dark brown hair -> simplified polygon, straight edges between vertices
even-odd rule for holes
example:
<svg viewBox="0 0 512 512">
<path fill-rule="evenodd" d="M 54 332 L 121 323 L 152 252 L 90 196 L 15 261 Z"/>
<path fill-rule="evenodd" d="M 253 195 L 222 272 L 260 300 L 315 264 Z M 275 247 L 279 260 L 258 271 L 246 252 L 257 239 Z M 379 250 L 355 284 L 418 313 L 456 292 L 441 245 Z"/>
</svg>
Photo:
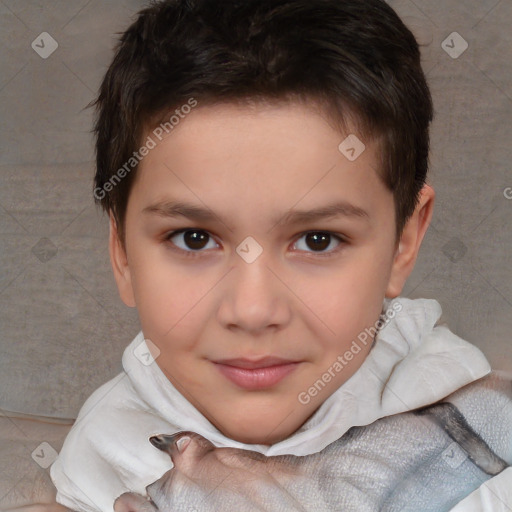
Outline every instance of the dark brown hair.
<svg viewBox="0 0 512 512">
<path fill-rule="evenodd" d="M 429 150 L 429 125 L 433 117 L 432 99 L 420 62 L 419 47 L 414 37 L 390 6 L 382 0 L 164 0 L 150 3 L 122 35 L 115 49 L 115 55 L 103 79 L 97 99 L 90 104 L 98 109 L 95 126 L 97 167 L 94 196 L 104 209 L 114 215 L 122 241 L 127 201 L 137 168 L 132 159 L 133 171 L 125 165 L 141 145 L 147 130 L 156 126 L 179 106 L 189 103 L 192 97 L 200 106 L 215 103 L 252 101 L 316 101 L 327 119 L 346 134 L 349 125 L 362 141 L 375 141 L 379 148 L 380 162 L 378 174 L 394 195 L 397 242 L 405 224 L 414 210 L 427 175 Z"/>
</svg>

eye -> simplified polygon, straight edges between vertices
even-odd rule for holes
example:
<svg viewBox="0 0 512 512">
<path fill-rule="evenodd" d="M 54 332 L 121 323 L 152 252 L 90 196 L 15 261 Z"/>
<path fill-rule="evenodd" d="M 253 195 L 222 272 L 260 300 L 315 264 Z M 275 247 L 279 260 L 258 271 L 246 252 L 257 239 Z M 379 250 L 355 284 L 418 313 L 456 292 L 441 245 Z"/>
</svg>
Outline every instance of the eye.
<svg viewBox="0 0 512 512">
<path fill-rule="evenodd" d="M 203 249 L 213 248 L 217 245 L 205 230 L 185 228 L 180 230 L 174 231 L 165 236 L 165 240 L 175 245 L 180 249 L 188 253 L 192 256 Z M 211 240 L 215 245 L 212 247 L 208 247 L 208 241 Z"/>
<path fill-rule="evenodd" d="M 184 228 L 165 235 L 164 241 L 169 243 L 187 256 L 199 256 L 199 253 L 204 252 L 203 249 L 211 249 L 217 247 L 218 245 L 207 231 L 194 228 Z M 294 246 L 300 246 L 302 238 L 306 243 L 302 243 L 302 247 L 298 247 L 299 250 L 315 254 L 319 256 L 328 256 L 338 251 L 345 241 L 343 238 L 327 231 L 310 231 L 302 234 L 299 239 L 295 242 Z M 332 244 L 337 239 L 337 244 Z M 208 246 L 209 242 L 214 245 Z M 325 250 L 331 247 L 331 250 Z"/>
<path fill-rule="evenodd" d="M 328 255 L 339 250 L 339 246 L 343 244 L 344 240 L 340 237 L 329 232 L 315 231 L 311 231 L 304 233 L 294 245 L 299 245 L 301 239 L 305 238 L 305 244 L 302 245 L 306 247 L 306 249 L 300 247 L 299 250 L 306 250 L 306 253 L 308 248 L 311 248 L 313 253 L 317 253 L 321 256 Z M 338 239 L 338 242 L 335 249 L 327 251 L 324 250 L 331 246 L 334 239 Z"/>
</svg>

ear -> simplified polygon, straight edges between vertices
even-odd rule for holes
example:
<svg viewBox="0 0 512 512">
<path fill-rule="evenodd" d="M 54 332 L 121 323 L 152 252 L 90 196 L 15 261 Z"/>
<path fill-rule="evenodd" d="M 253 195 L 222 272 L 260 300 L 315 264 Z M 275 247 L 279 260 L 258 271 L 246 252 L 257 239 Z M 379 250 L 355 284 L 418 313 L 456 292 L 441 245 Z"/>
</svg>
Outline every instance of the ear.
<svg viewBox="0 0 512 512">
<path fill-rule="evenodd" d="M 406 224 L 402 233 L 399 245 L 395 254 L 392 269 L 385 296 L 391 298 L 397 297 L 401 292 L 406 281 L 414 267 L 421 244 L 432 217 L 435 198 L 435 191 L 430 185 L 424 185 L 420 193 L 420 200 L 414 212 Z"/>
<path fill-rule="evenodd" d="M 120 296 L 124 303 L 130 307 L 135 307 L 135 302 L 132 285 L 130 271 L 128 264 L 126 252 L 120 240 L 117 228 L 117 226 L 112 214 L 110 216 L 110 223 L 109 246 L 110 260 Z"/>
</svg>

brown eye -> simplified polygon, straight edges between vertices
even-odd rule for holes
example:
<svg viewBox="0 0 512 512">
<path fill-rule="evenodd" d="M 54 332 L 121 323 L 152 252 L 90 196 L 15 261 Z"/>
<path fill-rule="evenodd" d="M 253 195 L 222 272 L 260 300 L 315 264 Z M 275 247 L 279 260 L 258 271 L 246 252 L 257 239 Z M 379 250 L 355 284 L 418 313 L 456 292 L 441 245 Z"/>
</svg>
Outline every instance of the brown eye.
<svg viewBox="0 0 512 512">
<path fill-rule="evenodd" d="M 195 249 L 201 249 L 205 246 L 209 236 L 205 232 L 197 231 L 186 231 L 183 235 L 184 241 L 188 248 Z"/>
<path fill-rule="evenodd" d="M 209 247 L 206 247 L 211 238 L 209 234 L 205 231 L 197 229 L 182 229 L 184 230 L 175 231 L 166 236 L 166 240 L 172 243 L 181 249 L 187 252 L 197 252 Z"/>
<path fill-rule="evenodd" d="M 329 246 L 330 242 L 330 238 L 331 238 L 329 234 L 317 233 L 311 233 L 306 236 L 306 244 L 311 248 L 316 251 L 323 251 Z"/>
<path fill-rule="evenodd" d="M 304 239 L 303 247 L 297 247 L 301 250 L 305 250 L 307 252 L 312 252 L 321 254 L 335 252 L 336 248 L 344 241 L 340 237 L 328 232 L 322 232 L 319 231 L 315 232 L 307 232 L 302 235 L 299 240 Z M 337 239 L 338 243 L 328 251 L 325 250 L 332 246 L 333 239 Z M 296 246 L 301 245 L 297 241 Z"/>
</svg>

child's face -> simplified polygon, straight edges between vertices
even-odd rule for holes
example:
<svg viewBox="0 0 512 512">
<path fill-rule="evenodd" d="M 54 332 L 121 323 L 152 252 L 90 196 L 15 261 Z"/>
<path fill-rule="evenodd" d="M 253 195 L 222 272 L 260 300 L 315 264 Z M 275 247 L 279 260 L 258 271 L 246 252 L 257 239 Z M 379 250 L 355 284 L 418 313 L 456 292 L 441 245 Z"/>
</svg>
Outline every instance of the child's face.
<svg viewBox="0 0 512 512">
<path fill-rule="evenodd" d="M 359 368 L 370 350 L 372 339 L 351 349 L 359 334 L 378 321 L 384 296 L 396 297 L 412 267 L 421 240 L 413 235 L 422 231 L 415 225 L 403 251 L 409 259 L 396 252 L 393 197 L 377 176 L 377 162 L 371 142 L 357 159 L 351 162 L 337 147 L 347 136 L 338 134 L 317 112 L 296 103 L 256 109 L 226 105 L 196 108 L 142 160 L 128 203 L 125 228 L 126 254 L 118 242 L 113 222 L 111 246 L 113 267 L 124 303 L 137 307 L 145 339 L 150 339 L 161 351 L 155 361 L 172 383 L 207 419 L 228 437 L 245 443 L 272 444 L 289 436 L 343 383 Z M 265 357 L 278 357 L 294 363 L 276 370 L 255 370 L 238 370 L 223 366 L 217 361 L 238 358 L 254 361 Z M 294 218 L 292 214 L 324 208 L 343 201 L 346 214 L 316 219 Z M 208 212 L 203 219 L 170 214 L 175 202 Z M 364 210 L 366 214 L 355 215 L 351 206 Z M 170 233 L 187 228 L 188 233 Z M 308 391 L 316 384 L 320 391 Z"/>
</svg>

